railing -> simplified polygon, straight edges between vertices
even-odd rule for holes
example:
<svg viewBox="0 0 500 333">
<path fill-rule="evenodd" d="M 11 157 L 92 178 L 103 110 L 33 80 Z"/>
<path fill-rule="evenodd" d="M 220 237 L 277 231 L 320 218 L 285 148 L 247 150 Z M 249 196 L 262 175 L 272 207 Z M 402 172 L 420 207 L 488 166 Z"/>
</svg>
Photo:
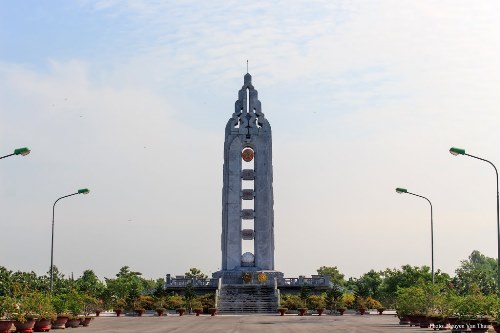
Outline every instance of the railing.
<svg viewBox="0 0 500 333">
<path fill-rule="evenodd" d="M 289 287 L 306 285 L 313 286 L 317 286 L 330 287 L 331 285 L 329 276 L 314 276 L 310 278 L 303 277 L 295 278 L 273 278 L 263 282 L 258 282 L 256 276 L 252 276 L 252 280 L 247 283 L 251 285 L 253 284 L 278 288 L 281 287 L 291 286 Z M 205 279 L 185 278 L 177 277 L 166 280 L 168 281 L 164 284 L 166 288 L 184 288 L 188 286 L 197 287 L 206 287 L 217 288 L 220 280 L 216 278 Z M 224 277 L 224 284 L 242 284 L 243 282 L 240 276 L 236 277 Z"/>
<path fill-rule="evenodd" d="M 216 278 L 208 279 L 175 278 L 171 278 L 166 284 L 165 282 L 165 287 L 169 288 L 176 287 L 187 287 L 189 284 L 193 287 L 217 287 L 218 281 Z"/>
<path fill-rule="evenodd" d="M 289 278 L 279 279 L 281 280 L 277 282 L 279 287 L 288 286 L 301 286 L 305 285 L 316 286 L 322 286 L 329 287 L 330 283 L 329 278 L 323 277 L 324 276 L 320 276 L 316 277 L 308 278 L 303 277 L 295 278 Z"/>
</svg>

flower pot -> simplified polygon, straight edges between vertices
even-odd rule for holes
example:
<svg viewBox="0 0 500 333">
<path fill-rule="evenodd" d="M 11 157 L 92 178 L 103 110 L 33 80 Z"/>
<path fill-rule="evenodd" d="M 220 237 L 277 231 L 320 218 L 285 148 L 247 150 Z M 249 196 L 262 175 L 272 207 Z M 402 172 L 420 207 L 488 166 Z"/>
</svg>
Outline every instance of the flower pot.
<svg viewBox="0 0 500 333">
<path fill-rule="evenodd" d="M 299 308 L 298 311 L 298 315 L 300 316 L 304 316 L 304 315 L 307 311 L 307 309 L 305 308 Z"/>
<path fill-rule="evenodd" d="M 323 314 L 324 310 L 323 308 L 320 308 L 316 309 L 316 310 L 319 316 L 321 316 Z"/>
<path fill-rule="evenodd" d="M 165 310 L 161 309 L 157 309 L 156 311 L 158 316 L 163 316 L 163 314 Z"/>
<path fill-rule="evenodd" d="M 451 329 L 450 322 L 448 319 L 449 318 L 441 318 L 435 323 L 434 330 L 438 329 L 439 330 L 449 330 Z"/>
<path fill-rule="evenodd" d="M 95 311 L 96 317 L 99 317 L 101 312 L 102 311 L 97 310 Z"/>
<path fill-rule="evenodd" d="M 136 316 L 142 316 L 144 312 L 144 310 L 142 309 L 137 309 L 133 311 L 138 315 Z"/>
<path fill-rule="evenodd" d="M 413 326 L 419 326 L 419 321 L 417 316 L 412 315 L 408 316 L 408 317 L 410 321 L 410 327 Z"/>
<path fill-rule="evenodd" d="M 34 332 L 48 332 L 51 328 L 51 320 L 49 319 L 40 319 L 35 321 L 34 330 Z"/>
<path fill-rule="evenodd" d="M 177 309 L 178 314 L 179 312 L 179 316 L 183 316 L 183 315 L 185 311 L 185 309 L 183 308 L 178 308 L 180 309 Z"/>
<path fill-rule="evenodd" d="M 33 332 L 33 328 L 35 324 L 35 319 L 30 319 L 32 320 L 27 320 L 26 322 L 22 323 L 18 321 L 14 321 L 15 328 L 15 332 L 24 333 L 31 333 Z"/>
<path fill-rule="evenodd" d="M 14 322 L 13 320 L 0 320 L 0 333 L 9 333 L 12 326 Z"/>
<path fill-rule="evenodd" d="M 215 315 L 217 311 L 217 309 L 215 308 L 209 308 L 209 314 L 210 312 L 211 316 L 215 316 Z"/>
<path fill-rule="evenodd" d="M 92 319 L 91 317 L 85 317 L 80 320 L 80 325 L 84 327 L 88 327 L 89 326 Z"/>
<path fill-rule="evenodd" d="M 340 315 L 343 315 L 346 310 L 345 308 L 340 308 L 336 310 L 338 311 Z"/>
<path fill-rule="evenodd" d="M 422 328 L 429 328 L 430 326 L 430 321 L 428 317 L 424 316 L 417 316 L 417 320 L 419 321 L 419 327 Z"/>
<path fill-rule="evenodd" d="M 410 323 L 410 321 L 408 317 L 406 316 L 402 316 L 398 319 L 400 319 L 399 324 L 400 325 L 409 325 Z"/>
<path fill-rule="evenodd" d="M 289 309 L 285 308 L 279 308 L 278 311 L 280 314 L 280 316 L 284 316 L 284 315 L 287 311 Z"/>
<path fill-rule="evenodd" d="M 119 317 L 121 315 L 122 311 L 121 309 L 115 309 L 114 312 L 115 312 L 117 317 Z"/>
<path fill-rule="evenodd" d="M 366 311 L 366 309 L 364 308 L 359 308 L 358 310 L 360 314 L 360 315 L 364 315 Z"/>
<path fill-rule="evenodd" d="M 196 315 L 197 316 L 201 315 L 199 314 L 202 313 L 203 310 L 201 309 L 193 309 L 193 311 Z"/>
<path fill-rule="evenodd" d="M 379 315 L 382 315 L 384 311 L 385 310 L 377 309 Z"/>
<path fill-rule="evenodd" d="M 66 326 L 65 325 L 69 318 L 70 317 L 64 316 L 57 316 L 57 318 L 56 320 L 52 322 L 52 329 L 65 329 Z"/>
<path fill-rule="evenodd" d="M 494 323 L 493 326 L 493 327 L 495 331 L 495 332 L 500 333 L 500 324 L 498 324 Z"/>
<path fill-rule="evenodd" d="M 78 318 L 74 319 L 70 319 L 66 322 L 65 326 L 68 328 L 75 328 L 79 327 L 80 323 L 80 319 Z"/>
</svg>

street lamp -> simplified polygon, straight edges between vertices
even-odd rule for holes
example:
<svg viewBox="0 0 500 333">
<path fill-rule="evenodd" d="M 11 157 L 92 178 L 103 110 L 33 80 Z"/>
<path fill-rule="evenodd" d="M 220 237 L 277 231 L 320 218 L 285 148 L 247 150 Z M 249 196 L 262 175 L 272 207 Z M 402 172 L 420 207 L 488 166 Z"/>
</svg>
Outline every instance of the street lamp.
<svg viewBox="0 0 500 333">
<path fill-rule="evenodd" d="M 26 147 L 22 147 L 24 148 L 19 148 L 14 150 L 14 153 L 10 154 L 0 157 L 0 159 L 1 159 L 15 155 L 20 155 L 25 156 L 29 154 L 31 150 Z"/>
<path fill-rule="evenodd" d="M 466 153 L 464 149 L 453 147 L 448 151 L 453 155 L 464 155 L 486 162 L 490 164 L 495 170 L 496 176 L 497 198 L 497 212 L 496 210 L 497 216 L 497 259 L 498 264 L 497 268 L 498 272 L 497 281 L 497 286 L 500 290 L 500 227 L 499 204 L 499 186 L 498 173 L 497 169 L 493 163 L 485 159 L 475 156 Z"/>
<path fill-rule="evenodd" d="M 396 192 L 400 194 L 407 193 L 405 194 L 410 194 L 424 199 L 428 201 L 430 205 L 431 211 L 431 256 L 432 268 L 431 266 L 432 272 L 432 282 L 434 285 L 434 254 L 433 233 L 433 209 L 431 201 L 427 198 L 423 196 L 409 192 L 408 191 L 407 189 L 403 188 L 396 188 Z"/>
<path fill-rule="evenodd" d="M 81 194 L 88 194 L 90 191 L 86 188 L 82 188 L 84 189 L 80 189 L 76 192 L 59 198 L 54 202 L 53 208 L 52 225 L 52 229 L 51 250 L 51 254 L 50 275 L 50 291 L 52 294 L 53 288 L 53 254 L 54 234 L 54 225 L 55 207 L 56 203 L 60 200 L 74 195 Z"/>
</svg>

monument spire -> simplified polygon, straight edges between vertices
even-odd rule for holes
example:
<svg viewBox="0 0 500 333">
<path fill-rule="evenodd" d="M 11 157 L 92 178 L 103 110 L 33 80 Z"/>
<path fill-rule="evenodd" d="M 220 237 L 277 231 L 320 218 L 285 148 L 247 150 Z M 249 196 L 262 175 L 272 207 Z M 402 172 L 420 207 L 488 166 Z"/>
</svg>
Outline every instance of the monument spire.
<svg viewBox="0 0 500 333">
<path fill-rule="evenodd" d="M 244 76 L 244 83 L 238 94 L 238 98 L 235 103 L 235 111 L 227 123 L 224 150 L 222 213 L 222 271 L 229 271 L 246 269 L 274 271 L 274 223 L 272 173 L 272 147 L 271 126 L 263 114 L 257 92 L 252 83 L 252 76 L 247 72 Z M 253 252 L 242 253 L 242 241 L 253 241 Z"/>
</svg>

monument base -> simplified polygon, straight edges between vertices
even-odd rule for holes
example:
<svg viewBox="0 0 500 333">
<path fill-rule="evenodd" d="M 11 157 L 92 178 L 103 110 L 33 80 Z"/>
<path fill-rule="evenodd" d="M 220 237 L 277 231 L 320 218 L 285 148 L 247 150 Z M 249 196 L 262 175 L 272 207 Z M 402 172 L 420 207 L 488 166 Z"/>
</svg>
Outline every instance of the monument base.
<svg viewBox="0 0 500 333">
<path fill-rule="evenodd" d="M 278 280 L 278 284 L 284 280 L 284 273 L 272 270 L 263 270 L 257 267 L 238 267 L 238 268 L 231 270 L 220 271 L 212 273 L 212 277 L 217 279 L 222 278 L 222 284 L 229 285 L 260 284 L 273 285 L 275 278 Z M 266 277 L 264 281 L 259 281 L 259 274 L 264 273 Z"/>
</svg>

